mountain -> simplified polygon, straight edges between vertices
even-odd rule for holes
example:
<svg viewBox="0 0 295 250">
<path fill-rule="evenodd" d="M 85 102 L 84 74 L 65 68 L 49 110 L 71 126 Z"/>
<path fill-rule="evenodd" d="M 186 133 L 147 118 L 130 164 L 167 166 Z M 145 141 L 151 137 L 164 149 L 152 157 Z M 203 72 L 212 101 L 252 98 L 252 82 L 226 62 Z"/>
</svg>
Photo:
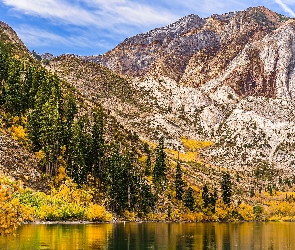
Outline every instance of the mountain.
<svg viewBox="0 0 295 250">
<path fill-rule="evenodd" d="M 112 50 L 103 55 L 81 58 L 87 61 L 95 62 L 114 71 L 127 81 L 133 96 L 129 101 L 117 100 L 114 107 L 106 95 L 102 95 L 101 103 L 110 109 L 120 122 L 139 134 L 143 138 L 154 140 L 163 134 L 167 140 L 167 146 L 185 149 L 180 141 L 182 137 L 200 140 L 212 140 L 215 146 L 203 150 L 201 155 L 205 160 L 220 166 L 239 169 L 251 169 L 260 164 L 266 163 L 286 170 L 294 170 L 295 163 L 294 98 L 295 87 L 294 82 L 294 46 L 295 20 L 271 11 L 264 7 L 253 7 L 246 10 L 203 18 L 193 15 L 187 16 L 170 25 L 126 39 Z M 87 78 L 87 83 L 94 91 L 91 96 L 100 95 L 100 89 L 96 89 L 97 81 L 93 78 Z M 67 73 L 63 72 L 59 75 L 66 77 Z M 78 70 L 78 65 L 73 71 Z"/>
<path fill-rule="evenodd" d="M 182 18 L 176 22 L 167 26 L 155 29 L 145 33 L 126 39 L 112 50 L 103 55 L 90 57 L 89 60 L 96 61 L 120 74 L 131 76 L 145 76 L 147 73 L 168 76 L 178 82 L 183 76 L 189 63 L 191 64 L 197 60 L 206 60 L 215 58 L 215 62 L 222 65 L 217 66 L 215 71 L 219 71 L 227 65 L 248 42 L 252 42 L 260 39 L 273 30 L 281 26 L 288 18 L 273 12 L 263 7 L 256 8 L 250 8 L 245 11 L 234 12 L 221 15 L 213 15 L 208 18 L 202 18 L 193 14 Z"/>
</svg>

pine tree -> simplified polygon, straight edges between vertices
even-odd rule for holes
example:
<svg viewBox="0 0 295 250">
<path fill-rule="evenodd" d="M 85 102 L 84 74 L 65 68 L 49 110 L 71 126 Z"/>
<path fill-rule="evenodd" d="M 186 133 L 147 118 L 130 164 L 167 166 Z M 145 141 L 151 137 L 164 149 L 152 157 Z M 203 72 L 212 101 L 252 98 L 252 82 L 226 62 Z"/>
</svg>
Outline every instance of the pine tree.
<svg viewBox="0 0 295 250">
<path fill-rule="evenodd" d="M 129 176 L 130 166 L 125 166 L 130 163 L 124 162 L 123 157 L 119 154 L 118 145 L 114 145 L 116 146 L 108 159 L 107 158 L 104 181 L 105 179 L 105 189 L 109 196 L 110 205 L 110 209 L 120 214 L 128 207 L 128 195 L 131 189 L 127 190 L 130 183 Z M 122 167 L 124 163 L 125 167 Z"/>
<path fill-rule="evenodd" d="M 230 174 L 226 172 L 224 172 L 223 171 L 221 184 L 222 196 L 224 204 L 229 205 L 231 203 L 232 187 Z"/>
<path fill-rule="evenodd" d="M 140 211 L 141 211 L 145 214 L 153 210 L 156 201 L 151 189 L 150 184 L 149 186 L 146 182 L 140 184 L 140 190 L 139 207 Z"/>
<path fill-rule="evenodd" d="M 71 130 L 72 135 L 69 143 L 68 156 L 68 172 L 71 177 L 80 185 L 84 184 L 87 180 L 87 176 L 90 172 L 89 157 L 90 148 L 91 136 L 88 132 L 89 126 L 89 121 L 87 116 L 81 116 L 77 121 L 73 123 Z"/>
<path fill-rule="evenodd" d="M 178 200 L 182 200 L 182 198 L 184 191 L 184 182 L 182 178 L 182 172 L 181 167 L 179 162 L 177 162 L 176 170 L 175 181 L 176 197 Z"/>
<path fill-rule="evenodd" d="M 92 165 L 92 170 L 94 177 L 98 179 L 99 188 L 101 186 L 103 175 L 104 162 L 105 154 L 105 147 L 104 132 L 105 116 L 104 114 L 101 106 L 100 106 L 95 110 L 93 112 L 93 117 L 92 138 L 92 147 L 91 151 Z"/>
<path fill-rule="evenodd" d="M 13 58 L 10 61 L 8 70 L 8 74 L 6 82 L 4 86 L 5 90 L 5 102 L 4 106 L 8 112 L 15 115 L 19 115 L 24 111 L 23 108 L 23 82 L 21 78 L 22 66 L 23 66 L 20 61 Z"/>
<path fill-rule="evenodd" d="M 166 161 L 165 163 L 166 158 L 166 154 L 164 148 L 164 139 L 162 136 L 159 140 L 159 143 L 156 149 L 156 160 L 154 168 L 153 175 L 154 183 L 161 184 L 159 185 L 164 185 L 166 181 Z"/>
<path fill-rule="evenodd" d="M 184 199 L 183 199 L 185 206 L 189 208 L 192 211 L 194 211 L 195 207 L 195 199 L 193 195 L 193 189 L 190 187 L 189 187 L 184 194 Z"/>
<path fill-rule="evenodd" d="M 75 115 L 76 115 L 78 111 L 76 102 L 74 97 L 72 93 L 71 93 L 67 95 L 64 100 L 62 113 L 63 117 L 63 139 L 64 145 L 68 146 L 69 142 L 69 140 L 71 137 L 71 129 L 74 122 Z"/>
<path fill-rule="evenodd" d="M 8 49 L 7 45 L 2 45 L 4 44 L 0 43 L 0 105 L 3 105 L 5 102 L 5 84 L 7 80 L 8 76 L 9 60 L 9 59 L 11 56 L 10 49 Z"/>
<path fill-rule="evenodd" d="M 148 143 L 144 143 L 144 152 L 145 152 L 147 156 L 145 170 L 145 175 L 148 176 L 151 174 L 151 151 L 150 151 Z"/>
<path fill-rule="evenodd" d="M 210 194 L 210 198 L 211 212 L 214 213 L 215 213 L 215 210 L 216 202 L 218 198 L 217 190 L 215 188 L 213 194 Z"/>
<path fill-rule="evenodd" d="M 210 197 L 209 191 L 207 186 L 206 183 L 203 187 L 202 195 L 203 205 L 206 209 L 207 208 L 211 202 Z"/>
<path fill-rule="evenodd" d="M 251 198 L 255 196 L 255 194 L 254 187 L 251 187 L 250 192 L 250 196 Z"/>
</svg>

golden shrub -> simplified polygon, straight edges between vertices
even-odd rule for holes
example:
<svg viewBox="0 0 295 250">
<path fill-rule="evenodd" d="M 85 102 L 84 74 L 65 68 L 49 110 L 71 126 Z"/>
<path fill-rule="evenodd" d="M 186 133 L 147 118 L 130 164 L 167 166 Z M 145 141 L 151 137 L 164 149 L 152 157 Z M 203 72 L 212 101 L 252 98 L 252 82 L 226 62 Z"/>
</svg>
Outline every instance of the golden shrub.
<svg viewBox="0 0 295 250">
<path fill-rule="evenodd" d="M 135 212 L 131 212 L 127 210 L 125 210 L 123 214 L 123 216 L 124 220 L 131 221 L 135 221 L 136 219 L 137 214 Z"/>
<path fill-rule="evenodd" d="M 215 214 L 219 221 L 220 220 L 225 220 L 229 219 L 232 209 L 233 208 L 229 207 L 223 203 L 219 198 L 216 203 L 215 210 Z"/>
<path fill-rule="evenodd" d="M 203 148 L 211 146 L 214 144 L 212 141 L 199 141 L 191 139 L 185 138 L 187 137 L 182 137 L 181 140 L 185 148 L 189 151 L 193 151 L 193 152 L 201 148 Z"/>
<path fill-rule="evenodd" d="M 56 177 L 55 178 L 55 183 L 60 183 L 68 178 L 67 177 L 67 176 L 65 167 L 60 166 L 58 169 L 58 173 Z"/>
<path fill-rule="evenodd" d="M 112 215 L 106 211 L 106 210 L 103 206 L 96 204 L 90 204 L 87 209 L 86 214 L 86 216 L 87 220 L 92 221 L 111 221 L 112 219 Z"/>
<path fill-rule="evenodd" d="M 146 219 L 149 221 L 164 221 L 168 219 L 168 217 L 167 213 L 151 213 L 153 212 L 149 213 L 146 215 Z"/>
<path fill-rule="evenodd" d="M 249 221 L 253 221 L 255 218 L 255 216 L 253 212 L 253 207 L 247 204 L 243 203 L 239 205 L 237 209 L 238 209 L 238 210 L 239 215 L 244 219 L 242 220 Z"/>
<path fill-rule="evenodd" d="M 183 221 L 194 222 L 198 222 L 203 220 L 204 218 L 204 214 L 200 212 L 187 212 L 182 214 L 182 219 Z"/>
<path fill-rule="evenodd" d="M 14 181 L 8 177 L 7 177 L 0 173 L 0 235 L 6 235 L 14 233 L 16 229 L 22 222 L 27 221 L 32 221 L 33 217 L 32 216 L 33 212 L 32 208 L 22 205 L 18 199 L 12 196 L 17 192 L 21 192 L 23 189 L 20 183 Z"/>
<path fill-rule="evenodd" d="M 37 210 L 36 211 L 36 216 L 41 220 L 47 220 L 51 221 L 53 220 L 57 220 L 61 219 L 61 216 L 59 212 L 59 208 L 55 205 L 52 205 L 44 204 Z"/>
<path fill-rule="evenodd" d="M 39 150 L 39 151 L 35 153 L 35 157 L 40 161 L 42 161 L 45 157 L 45 153 L 41 150 Z"/>
<path fill-rule="evenodd" d="M 16 140 L 21 143 L 25 143 L 27 140 L 27 134 L 24 128 L 22 127 L 24 126 L 18 125 L 11 125 L 13 126 L 8 129 L 8 130 L 11 134 L 14 140 Z"/>
<path fill-rule="evenodd" d="M 179 159 L 182 161 L 187 162 L 195 162 L 197 158 L 198 154 L 197 152 L 186 152 L 184 153 L 169 149 L 164 150 L 174 158 L 177 159 L 179 155 Z"/>
<path fill-rule="evenodd" d="M 295 204 L 284 201 L 272 201 L 267 204 L 269 205 L 266 212 L 266 216 L 267 216 L 269 220 L 276 221 L 281 220 L 285 217 L 294 217 L 295 215 L 295 210 L 294 205 Z"/>
<path fill-rule="evenodd" d="M 14 124 L 17 124 L 19 121 L 19 117 L 18 116 L 14 116 L 12 120 L 13 125 Z"/>
<path fill-rule="evenodd" d="M 182 214 L 180 210 L 178 209 L 172 209 L 171 213 L 170 214 L 170 220 L 174 221 L 178 221 L 182 220 Z"/>
<path fill-rule="evenodd" d="M 154 213 L 151 212 L 147 214 L 146 217 L 148 221 L 157 221 L 157 215 Z"/>
</svg>

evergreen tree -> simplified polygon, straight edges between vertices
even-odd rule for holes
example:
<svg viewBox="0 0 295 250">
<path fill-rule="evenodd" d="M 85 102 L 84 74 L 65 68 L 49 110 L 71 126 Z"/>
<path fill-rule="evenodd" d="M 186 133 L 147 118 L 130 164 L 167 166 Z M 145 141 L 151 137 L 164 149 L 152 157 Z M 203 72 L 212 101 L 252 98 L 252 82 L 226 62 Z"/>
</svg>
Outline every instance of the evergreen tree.
<svg viewBox="0 0 295 250">
<path fill-rule="evenodd" d="M 134 156 L 132 152 L 127 151 L 123 156 L 122 159 L 122 171 L 121 169 L 123 176 L 122 181 L 124 182 L 122 186 L 121 185 L 122 189 L 125 189 L 124 195 L 121 195 L 124 197 L 125 201 L 122 202 L 122 204 L 126 204 L 126 208 L 130 209 L 129 210 L 135 206 L 137 201 L 138 196 L 138 181 L 136 172 L 134 164 Z"/>
<path fill-rule="evenodd" d="M 89 121 L 87 116 L 81 116 L 77 121 L 73 123 L 71 130 L 71 138 L 69 142 L 68 155 L 68 172 L 71 177 L 75 180 L 75 182 L 81 185 L 87 182 L 87 176 L 90 172 L 89 157 L 91 139 L 91 135 L 88 133 L 89 127 Z"/>
<path fill-rule="evenodd" d="M 250 192 L 250 196 L 251 198 L 255 196 L 255 194 L 254 187 L 251 187 Z"/>
<path fill-rule="evenodd" d="M 154 183 L 161 184 L 159 185 L 164 185 L 166 181 L 166 164 L 165 160 L 166 158 L 166 154 L 164 148 L 164 139 L 162 136 L 159 140 L 159 143 L 156 149 L 156 160 L 154 168 L 153 175 Z"/>
<path fill-rule="evenodd" d="M 63 113 L 62 111 L 63 119 L 63 139 L 64 145 L 68 146 L 70 138 L 71 138 L 71 129 L 74 122 L 74 120 L 75 116 L 78 111 L 76 102 L 74 97 L 72 93 L 69 93 L 65 98 L 63 106 Z"/>
<path fill-rule="evenodd" d="M 124 161 L 123 157 L 119 153 L 117 144 L 115 148 L 108 159 L 106 164 L 105 175 L 105 187 L 108 194 L 110 198 L 110 209 L 116 212 L 121 213 L 129 207 L 130 202 L 131 198 L 130 193 L 131 192 L 130 185 L 130 162 L 122 162 Z"/>
<path fill-rule="evenodd" d="M 202 194 L 203 205 L 206 209 L 208 207 L 211 202 L 209 191 L 207 186 L 206 183 L 203 187 Z"/>
<path fill-rule="evenodd" d="M 43 162 L 46 173 L 50 175 L 54 175 L 57 173 L 58 167 L 59 156 L 61 156 L 61 150 L 63 145 L 62 140 L 62 100 L 61 102 L 62 97 L 60 83 L 57 77 L 45 72 L 43 75 L 43 81 L 36 94 L 35 99 L 34 108 L 29 112 L 28 121 L 28 127 L 29 137 L 32 143 L 32 147 L 34 151 L 42 150 L 45 155 Z"/>
<path fill-rule="evenodd" d="M 105 117 L 101 106 L 99 106 L 93 113 L 93 117 L 92 138 L 92 147 L 91 151 L 92 165 L 92 171 L 94 176 L 98 179 L 99 187 L 101 186 L 103 175 L 105 149 L 104 130 Z"/>
<path fill-rule="evenodd" d="M 217 190 L 215 188 L 213 194 L 210 194 L 210 203 L 212 210 L 211 208 L 212 213 L 215 213 L 215 210 L 216 202 L 218 198 Z"/>
<path fill-rule="evenodd" d="M 223 171 L 221 184 L 222 196 L 224 204 L 229 205 L 231 201 L 232 190 L 232 186 L 230 174 L 226 172 L 224 172 Z"/>
<path fill-rule="evenodd" d="M 0 44 L 0 105 L 3 105 L 5 102 L 5 84 L 7 80 L 8 76 L 9 60 L 9 59 L 11 56 L 10 49 L 6 48 L 8 47 L 6 46 L 1 43 Z"/>
<path fill-rule="evenodd" d="M 5 93 L 5 102 L 4 106 L 8 112 L 9 112 L 14 115 L 19 115 L 24 111 L 23 106 L 23 99 L 24 95 L 23 90 L 23 82 L 21 78 L 21 72 L 23 71 L 22 66 L 23 66 L 20 61 L 21 60 L 11 59 L 10 61 L 8 71 L 8 75 L 5 85 L 4 83 Z"/>
<path fill-rule="evenodd" d="M 194 211 L 195 207 L 195 199 L 193 195 L 193 189 L 190 187 L 189 187 L 184 194 L 184 198 L 183 199 L 185 206 L 189 208 L 192 211 Z"/>
<path fill-rule="evenodd" d="M 33 73 L 33 67 L 30 66 L 32 65 L 25 65 L 25 72 L 23 72 L 23 74 L 25 77 L 23 81 L 23 88 L 24 92 L 23 101 L 23 111 L 28 110 L 26 109 L 33 108 L 34 106 L 34 101 L 33 97 L 34 98 L 36 94 L 35 92 L 32 96 L 31 93 L 33 78 L 34 71 Z"/>
<path fill-rule="evenodd" d="M 140 193 L 139 206 L 139 210 L 146 214 L 147 213 L 153 210 L 153 209 L 155 205 L 155 201 L 156 203 L 155 197 L 152 192 L 150 185 L 149 185 L 145 182 L 140 185 Z"/>
<path fill-rule="evenodd" d="M 151 151 L 150 151 L 148 143 L 144 143 L 144 152 L 145 152 L 147 156 L 145 170 L 145 175 L 148 176 L 151 174 Z"/>
<path fill-rule="evenodd" d="M 182 172 L 181 167 L 179 162 L 177 162 L 176 170 L 175 181 L 176 197 L 178 200 L 182 200 L 182 198 L 184 191 L 184 182 L 182 178 Z"/>
</svg>

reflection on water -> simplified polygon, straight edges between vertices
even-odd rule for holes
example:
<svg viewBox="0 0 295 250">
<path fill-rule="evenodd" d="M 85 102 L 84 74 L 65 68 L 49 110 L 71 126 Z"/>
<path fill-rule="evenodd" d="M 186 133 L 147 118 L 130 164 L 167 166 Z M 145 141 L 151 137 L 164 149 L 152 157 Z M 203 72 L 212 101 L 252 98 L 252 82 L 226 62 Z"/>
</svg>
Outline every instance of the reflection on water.
<svg viewBox="0 0 295 250">
<path fill-rule="evenodd" d="M 0 249 L 88 249 L 167 249 L 171 250 L 176 249 L 223 249 L 295 249 L 295 223 L 290 222 L 266 223 L 248 223 L 129 223 L 107 224 L 69 224 L 33 225 L 24 225 L 19 228 L 16 237 L 0 238 Z"/>
</svg>

